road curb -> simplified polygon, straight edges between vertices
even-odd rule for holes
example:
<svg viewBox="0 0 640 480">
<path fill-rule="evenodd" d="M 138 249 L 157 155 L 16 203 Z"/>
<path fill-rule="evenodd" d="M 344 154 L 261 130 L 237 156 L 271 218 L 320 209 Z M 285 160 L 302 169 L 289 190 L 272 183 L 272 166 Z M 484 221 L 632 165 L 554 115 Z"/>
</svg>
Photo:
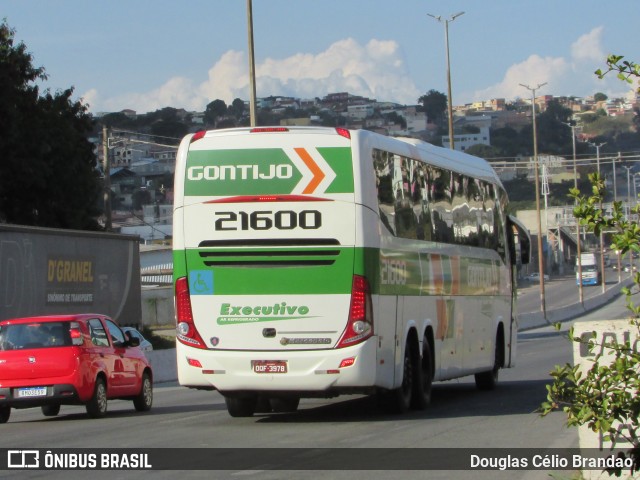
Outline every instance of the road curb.
<svg viewBox="0 0 640 480">
<path fill-rule="evenodd" d="M 585 300 L 582 304 L 578 302 L 565 306 L 559 308 L 547 313 L 546 320 L 541 312 L 535 312 L 520 314 L 518 317 L 519 331 L 523 331 L 573 319 L 598 308 L 606 304 L 621 294 L 621 290 L 625 287 L 631 287 L 634 283 L 633 278 L 627 278 L 608 289 L 606 292 L 591 298 Z"/>
</svg>

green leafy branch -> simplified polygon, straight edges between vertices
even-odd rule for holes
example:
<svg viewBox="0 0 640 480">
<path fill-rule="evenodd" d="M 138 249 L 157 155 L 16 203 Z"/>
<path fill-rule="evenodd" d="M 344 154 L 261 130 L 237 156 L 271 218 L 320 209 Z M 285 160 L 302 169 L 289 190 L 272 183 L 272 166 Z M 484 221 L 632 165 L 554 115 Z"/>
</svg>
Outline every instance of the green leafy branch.
<svg viewBox="0 0 640 480">
<path fill-rule="evenodd" d="M 577 365 L 566 364 L 562 366 L 556 366 L 550 374 L 554 382 L 546 386 L 548 399 L 541 404 L 540 411 L 543 416 L 557 410 L 563 410 L 567 416 L 567 425 L 573 427 L 585 425 L 594 432 L 601 434 L 605 440 L 614 444 L 624 440 L 632 446 L 625 452 L 634 462 L 633 471 L 640 471 L 640 441 L 638 437 L 640 408 L 640 356 L 635 345 L 628 340 L 623 343 L 611 340 L 598 343 L 595 331 L 588 338 L 575 336 L 572 327 L 569 332 L 570 340 L 585 344 L 593 363 L 587 370 Z M 622 202 L 614 202 L 611 213 L 607 214 L 604 210 L 605 187 L 603 178 L 596 173 L 589 176 L 593 189 L 590 195 L 583 195 L 576 189 L 570 189 L 570 196 L 576 200 L 574 214 L 580 225 L 597 235 L 604 231 L 612 232 L 612 246 L 622 255 L 630 251 L 640 252 L 640 228 L 637 221 L 631 219 L 640 214 L 640 206 L 631 209 L 630 215 L 625 215 Z M 624 292 L 631 315 L 630 324 L 640 339 L 640 307 L 633 302 L 631 288 L 624 288 Z M 636 273 L 633 278 L 635 285 L 640 285 L 640 273 Z M 609 473 L 621 474 L 620 470 Z"/>
<path fill-rule="evenodd" d="M 611 72 L 617 72 L 617 78 L 627 83 L 632 84 L 634 80 L 640 76 L 640 65 L 634 62 L 623 60 L 625 56 L 609 55 L 606 61 L 608 68 L 604 70 L 599 69 L 594 72 L 600 79 L 602 79 Z M 636 92 L 640 94 L 640 86 L 637 87 Z"/>
</svg>

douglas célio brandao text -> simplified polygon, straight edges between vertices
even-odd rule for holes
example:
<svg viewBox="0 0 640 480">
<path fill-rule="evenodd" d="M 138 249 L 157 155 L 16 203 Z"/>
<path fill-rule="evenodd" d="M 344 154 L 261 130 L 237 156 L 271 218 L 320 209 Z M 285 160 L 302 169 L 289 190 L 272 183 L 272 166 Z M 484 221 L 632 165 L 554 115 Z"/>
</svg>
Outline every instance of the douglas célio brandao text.
<svg viewBox="0 0 640 480">
<path fill-rule="evenodd" d="M 591 457 L 578 454 L 567 455 L 551 454 L 538 454 L 527 456 L 518 456 L 509 454 L 504 456 L 485 456 L 474 454 L 470 454 L 470 469 L 502 470 L 521 469 L 531 470 L 546 469 L 630 469 L 633 465 L 633 459 L 613 456 L 603 457 Z"/>
</svg>

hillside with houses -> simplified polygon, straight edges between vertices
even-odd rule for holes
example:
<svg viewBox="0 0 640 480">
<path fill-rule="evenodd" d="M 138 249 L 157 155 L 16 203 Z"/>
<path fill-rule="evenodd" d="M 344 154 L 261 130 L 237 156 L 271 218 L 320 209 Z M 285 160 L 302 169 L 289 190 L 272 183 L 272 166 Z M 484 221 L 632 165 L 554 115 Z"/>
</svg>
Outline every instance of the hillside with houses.
<svg viewBox="0 0 640 480">
<path fill-rule="evenodd" d="M 113 226 L 123 232 L 139 234 L 147 242 L 162 242 L 171 237 L 171 215 L 173 175 L 177 145 L 184 135 L 197 130 L 249 126 L 249 103 L 238 98 L 228 105 L 222 100 L 213 100 L 202 113 L 169 107 L 154 112 L 140 113 L 130 110 L 96 114 L 95 153 L 104 171 L 104 152 L 108 151 Z M 640 138 L 637 113 L 640 99 L 631 91 L 626 98 L 609 99 L 601 93 L 585 98 L 544 95 L 536 97 L 540 154 L 550 157 L 551 184 L 572 180 L 575 173 L 563 161 L 572 155 L 572 137 L 575 132 L 578 156 L 587 157 L 594 154 L 590 141 L 608 145 L 601 154 L 631 155 L 640 151 Z M 441 100 L 442 95 L 432 91 L 414 105 L 402 105 L 354 95 L 344 92 L 330 94 L 322 98 L 306 99 L 274 96 L 261 98 L 257 101 L 258 125 L 305 126 L 338 126 L 353 129 L 367 129 L 384 135 L 413 137 L 438 145 L 449 147 L 449 137 L 443 112 L 447 104 L 436 104 L 435 114 L 430 100 Z M 519 180 L 530 181 L 532 171 L 530 166 L 532 110 L 531 100 L 523 99 L 508 102 L 503 99 L 493 99 L 455 106 L 453 110 L 454 141 L 455 149 L 483 157 L 492 162 L 508 188 L 508 182 Z M 104 149 L 103 126 L 108 126 L 108 148 Z M 579 171 L 586 172 L 589 162 L 583 162 Z M 519 183 L 519 195 L 524 190 Z"/>
</svg>

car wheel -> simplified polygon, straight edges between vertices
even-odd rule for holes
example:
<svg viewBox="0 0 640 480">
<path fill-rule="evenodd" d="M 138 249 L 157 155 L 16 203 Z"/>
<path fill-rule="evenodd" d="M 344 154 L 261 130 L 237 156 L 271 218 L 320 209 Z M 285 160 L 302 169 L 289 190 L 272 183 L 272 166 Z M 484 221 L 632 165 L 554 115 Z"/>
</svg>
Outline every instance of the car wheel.
<svg viewBox="0 0 640 480">
<path fill-rule="evenodd" d="M 60 410 L 60 404 L 50 404 L 48 405 L 43 405 L 41 408 L 42 412 L 44 416 L 53 417 L 58 415 Z"/>
<path fill-rule="evenodd" d="M 241 397 L 230 397 L 226 396 L 225 400 L 228 412 L 233 417 L 250 417 L 254 414 L 257 404 L 257 396 Z"/>
<path fill-rule="evenodd" d="M 2 406 L 4 407 L 0 407 L 0 423 L 5 423 L 9 420 L 11 411 L 11 408 L 6 406 Z"/>
<path fill-rule="evenodd" d="M 96 418 L 105 417 L 107 410 L 107 391 L 105 382 L 102 378 L 98 378 L 95 383 L 94 392 L 92 397 L 86 405 L 86 411 L 91 418 Z"/>
<path fill-rule="evenodd" d="M 294 397 L 280 398 L 276 397 L 270 399 L 270 404 L 273 412 L 280 413 L 288 413 L 297 411 L 299 405 L 300 399 L 299 397 Z"/>
<path fill-rule="evenodd" d="M 137 411 L 148 411 L 151 409 L 153 401 L 153 389 L 151 380 L 149 374 L 145 373 L 143 376 L 141 390 L 138 396 L 133 399 L 134 406 Z"/>
</svg>

